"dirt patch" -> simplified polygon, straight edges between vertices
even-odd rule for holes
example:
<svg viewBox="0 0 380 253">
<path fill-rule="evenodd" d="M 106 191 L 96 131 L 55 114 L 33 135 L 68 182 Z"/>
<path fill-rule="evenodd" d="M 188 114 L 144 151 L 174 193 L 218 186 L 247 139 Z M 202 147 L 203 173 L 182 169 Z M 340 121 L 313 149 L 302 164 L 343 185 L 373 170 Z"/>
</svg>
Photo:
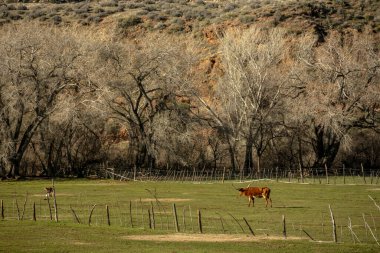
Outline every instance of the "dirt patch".
<svg viewBox="0 0 380 253">
<path fill-rule="evenodd" d="M 89 245 L 92 243 L 77 241 L 73 241 L 72 244 L 77 245 Z"/>
<path fill-rule="evenodd" d="M 191 199 L 175 198 L 158 198 L 158 201 L 163 202 L 175 203 L 176 202 L 186 202 L 191 200 Z M 154 202 L 157 200 L 153 198 L 145 198 L 140 200 L 143 202 Z"/>
<path fill-rule="evenodd" d="M 181 242 L 247 242 L 267 240 L 286 240 L 281 236 L 258 236 L 240 235 L 218 234 L 170 234 L 166 235 L 137 235 L 125 236 L 121 238 L 128 240 L 149 241 L 160 241 Z M 299 240 L 304 238 L 296 237 L 288 237 L 287 240 Z"/>
</svg>

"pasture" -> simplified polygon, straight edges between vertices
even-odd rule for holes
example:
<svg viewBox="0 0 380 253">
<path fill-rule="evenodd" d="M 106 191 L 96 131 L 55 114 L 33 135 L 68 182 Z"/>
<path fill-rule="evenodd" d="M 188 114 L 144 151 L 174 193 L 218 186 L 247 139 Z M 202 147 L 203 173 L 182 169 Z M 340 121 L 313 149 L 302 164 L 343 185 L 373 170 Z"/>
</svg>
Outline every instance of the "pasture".
<svg viewBox="0 0 380 253">
<path fill-rule="evenodd" d="M 339 180 L 329 182 L 302 184 L 294 182 L 266 180 L 243 182 L 234 181 L 216 182 L 171 182 L 96 180 L 65 180 L 55 180 L 58 222 L 54 218 L 53 198 L 49 202 L 53 211 L 51 221 L 48 203 L 45 199 L 44 188 L 51 185 L 50 180 L 12 181 L 0 182 L 0 199 L 3 203 L 5 217 L 0 222 L 0 252 L 244 252 L 380 252 L 380 247 L 376 242 L 380 236 L 380 211 L 370 197 L 380 204 L 380 184 L 341 184 Z M 265 208 L 265 200 L 256 198 L 255 207 L 248 207 L 248 198 L 238 196 L 238 191 L 232 187 L 232 182 L 236 187 L 257 186 L 269 186 L 272 190 L 273 208 Z M 337 243 L 333 243 L 333 229 L 329 206 L 330 204 L 336 224 L 336 233 Z M 284 226 L 284 216 L 287 240 L 283 238 Z M 33 220 L 33 208 L 35 213 L 36 221 Z M 89 219 L 91 211 L 91 225 Z"/>
</svg>

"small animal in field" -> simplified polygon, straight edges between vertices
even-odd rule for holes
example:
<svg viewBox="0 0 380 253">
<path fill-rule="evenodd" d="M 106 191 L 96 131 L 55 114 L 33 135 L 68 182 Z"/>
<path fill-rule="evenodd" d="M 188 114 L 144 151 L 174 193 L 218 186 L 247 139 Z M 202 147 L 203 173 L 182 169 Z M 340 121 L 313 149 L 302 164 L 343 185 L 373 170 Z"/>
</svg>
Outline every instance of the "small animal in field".
<svg viewBox="0 0 380 253">
<path fill-rule="evenodd" d="M 240 196 L 244 196 L 248 197 L 249 201 L 248 207 L 250 207 L 251 201 L 254 208 L 254 199 L 257 198 L 264 198 L 266 201 L 266 206 L 267 208 L 269 201 L 270 203 L 270 207 L 272 207 L 272 201 L 270 197 L 270 192 L 271 192 L 270 188 L 266 187 L 250 187 L 248 184 L 248 187 L 244 188 L 234 188 L 240 192 Z"/>
<path fill-rule="evenodd" d="M 46 196 L 45 194 L 46 198 L 44 199 L 48 199 L 47 198 L 51 197 L 51 195 L 54 191 L 54 188 L 52 187 L 45 187 Z"/>
</svg>

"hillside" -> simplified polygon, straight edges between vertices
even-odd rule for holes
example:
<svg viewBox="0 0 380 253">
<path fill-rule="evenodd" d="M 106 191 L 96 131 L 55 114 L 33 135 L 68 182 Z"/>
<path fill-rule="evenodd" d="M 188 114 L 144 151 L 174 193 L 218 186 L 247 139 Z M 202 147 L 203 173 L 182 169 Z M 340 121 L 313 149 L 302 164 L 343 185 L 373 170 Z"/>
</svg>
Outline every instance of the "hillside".
<svg viewBox="0 0 380 253">
<path fill-rule="evenodd" d="M 207 1 L 168 0 L 164 1 L 57 1 L 13 2 L 9 0 L 0 4 L 0 176 L 37 175 L 70 175 L 83 176 L 95 173 L 100 166 L 111 166 L 121 170 L 133 168 L 163 169 L 176 168 L 216 170 L 227 168 L 244 176 L 263 173 L 262 168 L 301 169 L 301 174 L 314 173 L 303 169 L 319 169 L 323 174 L 326 167 L 344 168 L 343 164 L 358 169 L 368 168 L 367 174 L 379 169 L 379 161 L 380 85 L 379 35 L 380 31 L 380 2 L 376 0 L 357 1 L 351 0 L 309 1 L 305 0 Z"/>
<path fill-rule="evenodd" d="M 97 30 L 102 29 L 131 37 L 153 31 L 163 31 L 176 34 L 189 33 L 197 37 L 206 37 L 210 42 L 215 39 L 213 31 L 219 31 L 229 27 L 238 26 L 245 27 L 255 24 L 264 25 L 268 27 L 285 27 L 294 34 L 298 34 L 308 30 L 313 30 L 322 38 L 331 30 L 337 30 L 354 29 L 360 31 L 366 29 L 377 34 L 380 30 L 380 2 L 375 0 L 345 0 L 311 1 L 307 0 L 299 1 L 290 0 L 222 1 L 184 0 L 173 0 L 157 1 L 147 0 L 117 1 L 113 0 L 91 1 L 63 1 L 55 0 L 30 2 L 26 0 L 21 3 L 12 3 L 16 1 L 9 0 L 0 5 L 0 24 L 27 22 L 34 20 L 59 26 L 82 26 Z"/>
</svg>

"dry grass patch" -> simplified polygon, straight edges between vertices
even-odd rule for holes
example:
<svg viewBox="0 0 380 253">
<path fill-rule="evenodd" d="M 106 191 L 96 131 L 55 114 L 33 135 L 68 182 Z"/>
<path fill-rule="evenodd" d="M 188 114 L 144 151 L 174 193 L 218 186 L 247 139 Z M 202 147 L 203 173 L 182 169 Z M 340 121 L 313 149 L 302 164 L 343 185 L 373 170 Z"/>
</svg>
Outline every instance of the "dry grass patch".
<svg viewBox="0 0 380 253">
<path fill-rule="evenodd" d="M 187 242 L 247 242 L 267 240 L 285 240 L 282 236 L 261 236 L 263 235 L 257 236 L 241 235 L 221 234 L 169 234 L 165 235 L 137 235 L 125 236 L 121 238 L 128 240 L 149 241 Z M 300 240 L 305 238 L 297 237 L 288 237 L 286 240 Z"/>
<path fill-rule="evenodd" d="M 92 243 L 77 241 L 73 241 L 72 244 L 75 245 L 91 245 Z"/>
</svg>

